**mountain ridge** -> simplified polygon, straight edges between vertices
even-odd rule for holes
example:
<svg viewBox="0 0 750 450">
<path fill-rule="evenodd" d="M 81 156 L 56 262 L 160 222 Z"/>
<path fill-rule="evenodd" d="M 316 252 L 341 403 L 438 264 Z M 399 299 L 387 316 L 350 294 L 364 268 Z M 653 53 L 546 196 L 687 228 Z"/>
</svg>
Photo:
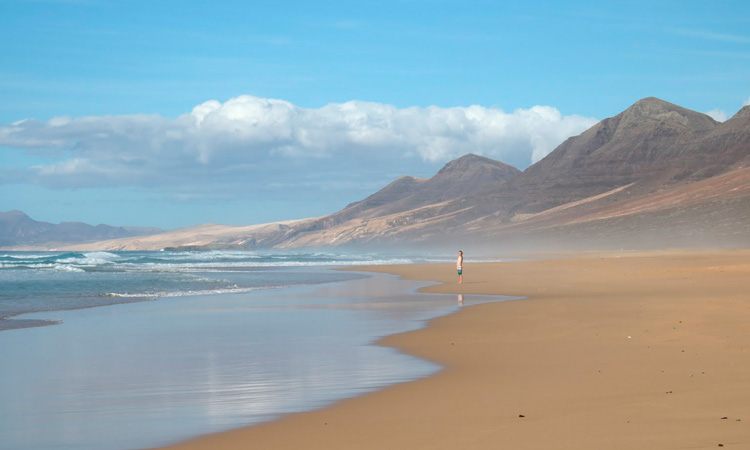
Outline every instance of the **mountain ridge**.
<svg viewBox="0 0 750 450">
<path fill-rule="evenodd" d="M 727 121 L 720 123 L 706 115 L 650 96 L 638 101 L 617 115 L 604 119 L 579 135 L 570 137 L 545 157 L 522 172 L 504 163 L 470 153 L 448 163 L 431 178 L 400 177 L 366 198 L 326 216 L 280 224 L 265 224 L 261 227 L 227 230 L 213 244 L 250 248 L 322 247 L 348 245 L 404 244 L 447 245 L 445 237 L 476 242 L 480 247 L 515 241 L 524 242 L 546 239 L 558 244 L 568 237 L 584 245 L 592 244 L 595 236 L 602 245 L 614 245 L 618 242 L 636 243 L 640 237 L 664 244 L 689 242 L 670 235 L 665 229 L 672 226 L 684 234 L 694 234 L 692 242 L 721 244 L 734 240 L 745 246 L 750 245 L 750 137 L 750 106 L 743 108 Z M 108 244 L 118 249 L 130 245 L 127 238 Z M 714 233 L 703 217 L 710 217 L 718 223 Z M 669 217 L 677 217 L 681 221 L 670 226 Z M 210 236 L 193 242 L 210 243 Z"/>
<path fill-rule="evenodd" d="M 569 138 L 543 159 L 522 172 L 506 179 L 490 190 L 478 190 L 471 194 L 397 214 L 387 214 L 350 224 L 350 228 L 369 232 L 354 233 L 342 226 L 339 234 L 332 230 L 314 229 L 304 238 L 295 235 L 293 242 L 310 245 L 341 241 L 341 236 L 348 235 L 347 241 L 361 242 L 382 239 L 389 241 L 400 239 L 407 241 L 436 239 L 447 234 L 461 233 L 466 224 L 478 223 L 488 228 L 501 228 L 529 214 L 533 214 L 592 198 L 597 200 L 586 202 L 587 207 L 615 207 L 630 199 L 704 180 L 744 166 L 750 152 L 750 108 L 740 110 L 733 118 L 722 124 L 706 115 L 652 97 L 640 100 L 619 114 L 601 121 L 580 135 Z M 313 237 L 314 233 L 321 234 L 320 240 Z M 429 225 L 437 222 L 441 217 L 440 226 Z M 728 191 L 716 195 L 731 195 Z M 596 198 L 607 192 L 612 194 Z"/>
<path fill-rule="evenodd" d="M 165 231 L 154 227 L 142 227 L 112 226 L 103 224 L 91 225 L 80 222 L 62 222 L 58 224 L 53 224 L 48 222 L 36 221 L 20 210 L 12 210 L 5 212 L 0 212 L 0 247 L 7 246 L 49 244 L 68 244 L 97 241 L 107 239 L 132 237 L 156 233 Z"/>
</svg>

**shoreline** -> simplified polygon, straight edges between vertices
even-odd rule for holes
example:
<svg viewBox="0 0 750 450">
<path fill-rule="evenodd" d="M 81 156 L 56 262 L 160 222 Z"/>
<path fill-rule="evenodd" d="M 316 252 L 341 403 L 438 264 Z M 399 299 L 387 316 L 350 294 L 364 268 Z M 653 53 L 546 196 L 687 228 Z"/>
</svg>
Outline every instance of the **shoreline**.
<svg viewBox="0 0 750 450">
<path fill-rule="evenodd" d="M 590 449 L 683 448 L 742 448 L 750 444 L 750 357 L 750 300 L 750 250 L 742 250 L 579 253 L 544 260 L 465 264 L 465 284 L 458 286 L 452 264 L 366 267 L 367 271 L 393 273 L 407 279 L 440 282 L 419 290 L 423 292 L 502 295 L 526 297 L 523 301 L 476 305 L 430 321 L 425 328 L 384 338 L 377 342 L 445 367 L 435 375 L 342 401 L 321 410 L 287 415 L 273 422 L 206 436 L 163 449 L 283 448 L 334 449 L 401 448 L 405 449 L 452 448 Z"/>
<path fill-rule="evenodd" d="M 373 343 L 384 336 L 422 327 L 427 320 L 456 310 L 456 295 L 424 295 L 416 291 L 427 283 L 404 280 L 390 274 L 337 274 L 346 280 L 253 292 L 164 298 L 159 301 L 122 304 L 63 311 L 34 313 L 30 318 L 54 318 L 63 322 L 60 326 L 24 329 L 0 336 L 4 365 L 2 390 L 5 406 L 0 413 L 0 433 L 11 448 L 138 448 L 175 443 L 197 436 L 274 420 L 290 412 L 315 410 L 392 384 L 422 378 L 440 369 L 437 365 Z M 490 300 L 479 295 L 466 298 L 466 304 Z M 78 437 L 70 437 L 70 430 L 87 430 Z"/>
</svg>

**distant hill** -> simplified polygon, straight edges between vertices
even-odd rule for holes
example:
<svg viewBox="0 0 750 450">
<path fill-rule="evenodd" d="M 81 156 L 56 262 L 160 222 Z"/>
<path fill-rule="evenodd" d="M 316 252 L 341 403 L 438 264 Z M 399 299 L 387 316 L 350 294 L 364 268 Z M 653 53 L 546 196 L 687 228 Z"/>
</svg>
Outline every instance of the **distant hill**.
<svg viewBox="0 0 750 450">
<path fill-rule="evenodd" d="M 339 212 L 326 216 L 306 224 L 305 229 L 299 228 L 296 232 L 328 228 L 355 219 L 369 219 L 409 211 L 474 194 L 498 189 L 507 181 L 522 173 L 518 169 L 498 161 L 473 154 L 468 154 L 446 164 L 436 175 L 427 179 L 421 179 L 408 176 L 402 176 L 379 191 L 361 201 L 352 203 Z"/>
<path fill-rule="evenodd" d="M 225 227 L 191 240 L 189 233 L 179 236 L 164 232 L 150 246 L 195 242 L 201 249 L 216 245 L 246 248 L 272 248 L 389 245 L 424 245 L 433 248 L 472 245 L 483 251 L 493 248 L 513 249 L 598 248 L 688 246 L 750 246 L 750 105 L 722 124 L 705 115 L 655 98 L 644 98 L 614 117 L 604 119 L 580 135 L 569 138 L 546 157 L 522 172 L 501 162 L 470 153 L 447 164 L 429 180 L 403 176 L 372 195 L 330 215 L 312 219 L 247 227 Z M 97 244 L 88 247 L 137 248 L 139 244 L 128 238 Z"/>
<path fill-rule="evenodd" d="M 98 225 L 94 226 L 78 222 L 65 222 L 58 224 L 36 221 L 21 211 L 14 210 L 7 212 L 0 212 L 0 247 L 20 246 L 59 245 L 99 241 L 106 239 L 129 237 L 158 233 L 164 230 L 158 228 L 130 227 L 118 227 L 106 225 Z"/>
<path fill-rule="evenodd" d="M 350 217 L 380 216 L 409 210 L 486 191 L 497 190 L 507 181 L 522 173 L 516 168 L 498 161 L 473 154 L 468 154 L 446 164 L 436 175 L 428 179 L 418 179 L 406 176 L 400 178 L 366 199 L 353 204 L 336 214 Z"/>
<path fill-rule="evenodd" d="M 94 242 L 74 244 L 57 247 L 61 249 L 89 251 L 100 250 L 112 251 L 159 250 L 181 250 L 186 251 L 234 249 L 239 250 L 246 250 L 271 247 L 270 240 L 276 241 L 279 235 L 283 235 L 285 231 L 315 219 L 301 219 L 272 223 L 243 226 L 233 226 L 217 224 L 209 224 L 167 231 L 161 233 L 132 237 L 111 239 Z"/>
</svg>

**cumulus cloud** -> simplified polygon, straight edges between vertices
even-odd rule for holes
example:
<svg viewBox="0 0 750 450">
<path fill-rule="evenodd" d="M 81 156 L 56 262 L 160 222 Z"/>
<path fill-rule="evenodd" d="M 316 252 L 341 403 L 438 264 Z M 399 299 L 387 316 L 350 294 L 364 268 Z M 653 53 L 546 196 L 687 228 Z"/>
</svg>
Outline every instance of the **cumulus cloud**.
<svg viewBox="0 0 750 450">
<path fill-rule="evenodd" d="M 716 108 L 706 112 L 707 115 L 711 117 L 715 120 L 719 122 L 723 122 L 725 121 L 729 118 L 729 114 L 725 111 Z"/>
<path fill-rule="evenodd" d="M 421 164 L 434 166 L 471 152 L 491 157 L 522 168 L 541 159 L 567 138 L 580 133 L 596 123 L 596 119 L 573 115 L 565 116 L 551 106 L 537 106 L 508 113 L 500 109 L 478 106 L 443 108 L 433 106 L 401 108 L 385 104 L 355 101 L 331 104 L 315 109 L 299 107 L 287 101 L 240 95 L 223 103 L 213 100 L 197 105 L 190 112 L 173 119 L 155 115 L 130 115 L 71 118 L 59 117 L 46 121 L 27 119 L 0 127 L 0 145 L 8 151 L 44 152 L 50 160 L 45 163 L 5 170 L 6 180 L 62 187 L 131 186 L 190 190 L 190 186 L 208 190 L 217 185 L 245 188 L 315 184 L 350 179 L 363 182 L 375 172 L 386 168 L 405 175 Z"/>
</svg>

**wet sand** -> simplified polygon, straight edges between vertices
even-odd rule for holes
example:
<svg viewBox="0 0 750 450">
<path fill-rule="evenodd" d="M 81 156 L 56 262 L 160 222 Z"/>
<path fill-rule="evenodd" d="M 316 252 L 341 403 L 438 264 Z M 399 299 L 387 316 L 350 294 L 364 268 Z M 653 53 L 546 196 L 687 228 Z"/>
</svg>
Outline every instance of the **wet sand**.
<svg viewBox="0 0 750 450">
<path fill-rule="evenodd" d="M 407 278 L 443 282 L 423 289 L 428 292 L 525 296 L 523 300 L 473 306 L 432 321 L 427 328 L 385 338 L 381 343 L 444 365 L 445 369 L 436 375 L 337 403 L 323 410 L 289 415 L 275 422 L 199 438 L 172 448 L 179 449 L 504 449 L 653 449 L 750 448 L 750 250 L 721 250 L 557 255 L 548 260 L 473 264 L 468 254 L 464 266 L 464 285 L 458 285 L 453 264 L 370 267 L 371 271 L 395 273 Z"/>
</svg>

